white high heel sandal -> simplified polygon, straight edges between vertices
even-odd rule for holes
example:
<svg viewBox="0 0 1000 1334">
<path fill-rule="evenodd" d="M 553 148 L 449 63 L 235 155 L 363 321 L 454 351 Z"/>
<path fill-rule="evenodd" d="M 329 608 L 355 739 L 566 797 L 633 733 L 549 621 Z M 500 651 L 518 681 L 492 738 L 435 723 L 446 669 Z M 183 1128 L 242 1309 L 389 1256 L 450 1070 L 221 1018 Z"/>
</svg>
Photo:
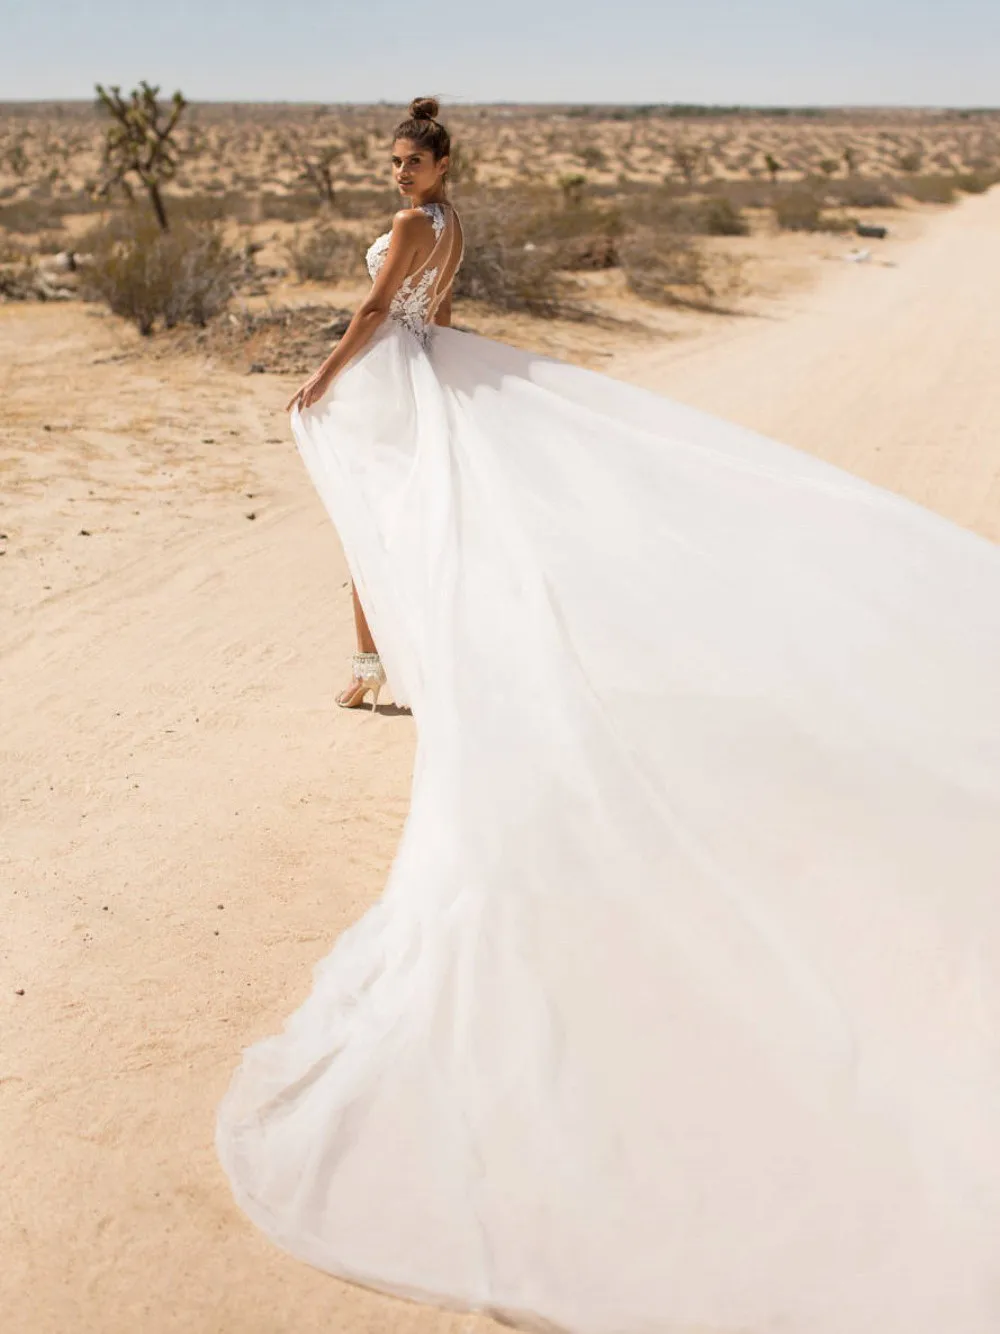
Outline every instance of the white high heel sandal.
<svg viewBox="0 0 1000 1334">
<path fill-rule="evenodd" d="M 378 653 L 355 652 L 352 659 L 352 678 L 356 684 L 355 688 L 347 698 L 336 701 L 340 707 L 351 708 L 358 707 L 362 704 L 367 693 L 371 689 L 373 696 L 371 711 L 375 714 L 379 693 L 386 680 L 386 674 Z"/>
</svg>

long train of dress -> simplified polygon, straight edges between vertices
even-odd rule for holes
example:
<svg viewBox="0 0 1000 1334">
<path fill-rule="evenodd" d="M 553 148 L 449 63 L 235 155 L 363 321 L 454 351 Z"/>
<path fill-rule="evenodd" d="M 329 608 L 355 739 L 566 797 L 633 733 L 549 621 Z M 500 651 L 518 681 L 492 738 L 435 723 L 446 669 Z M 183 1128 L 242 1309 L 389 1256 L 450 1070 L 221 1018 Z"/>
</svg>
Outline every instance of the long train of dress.
<svg viewBox="0 0 1000 1334">
<path fill-rule="evenodd" d="M 930 511 L 797 450 L 685 406 L 588 371 L 447 328 L 424 337 L 394 318 L 293 428 L 303 459 L 336 527 L 397 701 L 411 704 L 418 733 L 411 808 L 383 896 L 315 968 L 312 993 L 279 1033 L 248 1048 L 218 1111 L 217 1148 L 240 1206 L 282 1248 L 322 1269 L 396 1294 L 490 1312 L 525 1327 L 588 1334 L 996 1334 L 1000 1326 L 1000 549 Z"/>
</svg>

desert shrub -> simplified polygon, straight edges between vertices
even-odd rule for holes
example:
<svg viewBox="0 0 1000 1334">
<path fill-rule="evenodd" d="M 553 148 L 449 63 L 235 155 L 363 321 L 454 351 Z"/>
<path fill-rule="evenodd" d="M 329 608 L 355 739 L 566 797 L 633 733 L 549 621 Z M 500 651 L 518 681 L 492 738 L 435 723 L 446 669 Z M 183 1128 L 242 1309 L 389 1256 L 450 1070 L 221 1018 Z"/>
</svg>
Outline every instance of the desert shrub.
<svg viewBox="0 0 1000 1334">
<path fill-rule="evenodd" d="M 243 259 L 226 245 L 218 229 L 210 224 L 194 224 L 178 220 L 168 233 L 161 230 L 152 215 L 132 210 L 88 234 L 79 248 L 92 257 L 84 271 L 83 294 L 105 302 L 114 313 L 134 322 L 142 334 L 150 334 L 158 322 L 168 329 L 182 322 L 202 326 L 227 305 L 243 271 Z"/>
<path fill-rule="evenodd" d="M 337 201 L 337 212 L 342 218 L 355 220 L 362 219 L 381 218 L 385 213 L 393 211 L 401 206 L 401 201 L 397 192 L 390 187 L 374 187 L 368 186 L 339 191 Z M 316 210 L 314 206 L 311 215 L 315 216 Z"/>
<path fill-rule="evenodd" d="M 615 236 L 596 234 L 589 236 L 578 236 L 567 241 L 560 245 L 555 261 L 556 267 L 569 271 L 586 271 L 601 270 L 616 267 L 620 264 L 620 249 Z"/>
<path fill-rule="evenodd" d="M 955 176 L 954 183 L 959 190 L 968 193 L 984 193 L 994 185 L 1000 183 L 1000 170 L 976 170 L 970 172 L 962 173 Z"/>
<path fill-rule="evenodd" d="M 362 259 L 361 247 L 356 237 L 332 227 L 326 226 L 302 234 L 297 230 L 286 248 L 289 261 L 300 281 L 334 281 L 361 271 Z"/>
<path fill-rule="evenodd" d="M 854 225 L 848 221 L 823 213 L 821 199 L 809 190 L 792 190 L 777 197 L 773 206 L 775 219 L 780 229 L 794 231 L 843 231 Z"/>
<path fill-rule="evenodd" d="M 751 227 L 740 209 L 728 197 L 721 195 L 712 195 L 698 202 L 692 210 L 697 230 L 708 235 L 748 235 Z"/>
<path fill-rule="evenodd" d="M 926 203 L 952 203 L 955 197 L 955 184 L 953 178 L 938 174 L 913 175 L 900 185 L 901 190 L 916 201 Z"/>
<path fill-rule="evenodd" d="M 45 198 L 26 198 L 0 206 L 0 227 L 10 232 L 28 234 L 59 227 L 64 217 L 71 214 L 96 212 L 98 206 L 93 200 L 77 194 L 59 199 Z"/>
<path fill-rule="evenodd" d="M 454 289 L 456 297 L 481 301 L 498 309 L 509 311 L 522 311 L 546 317 L 556 316 L 569 308 L 565 289 L 555 270 L 550 246 L 530 239 L 525 233 L 526 219 L 516 199 L 499 195 L 464 201 L 461 213 L 465 236 L 465 256 L 456 278 Z"/>
<path fill-rule="evenodd" d="M 796 191 L 784 194 L 776 199 L 773 206 L 775 219 L 781 229 L 792 230 L 814 231 L 821 230 L 821 206 L 818 197 L 806 191 Z"/>
<path fill-rule="evenodd" d="M 245 222 L 251 219 L 250 201 L 246 196 L 230 192 L 222 195 L 214 194 L 194 194 L 183 196 L 175 196 L 171 198 L 171 217 L 190 222 L 219 222 L 226 220 Z"/>
<path fill-rule="evenodd" d="M 32 266 L 25 264 L 9 264 L 0 262 L 0 300 L 6 301 L 15 300 L 27 300 L 38 295 L 35 279 L 37 274 Z"/>
<path fill-rule="evenodd" d="M 690 236 L 681 235 L 664 228 L 657 231 L 643 230 L 627 236 L 621 244 L 621 263 L 628 287 L 640 297 L 663 304 L 706 306 L 714 293 L 708 278 L 704 254 Z"/>
<path fill-rule="evenodd" d="M 584 167 L 595 170 L 604 170 L 607 166 L 607 155 L 599 146 L 590 144 L 585 146 L 577 152 L 577 157 Z"/>
<path fill-rule="evenodd" d="M 924 158 L 924 151 L 920 148 L 898 152 L 896 159 L 897 165 L 901 171 L 908 173 L 915 173 L 920 171 Z"/>
<path fill-rule="evenodd" d="M 718 182 L 715 187 L 715 193 L 722 194 L 740 208 L 770 209 L 773 204 L 774 188 L 758 180 L 748 179 Z"/>
<path fill-rule="evenodd" d="M 655 189 L 632 196 L 626 206 L 626 215 L 630 228 L 647 228 L 657 231 L 665 228 L 676 234 L 701 235 L 744 235 L 749 233 L 750 227 L 739 206 L 727 193 L 718 192 L 706 197 L 678 197 L 670 191 Z"/>
<path fill-rule="evenodd" d="M 889 208 L 898 206 L 898 201 L 890 188 L 882 181 L 860 177 L 849 178 L 825 183 L 824 188 L 828 198 L 843 205 L 858 208 Z"/>
<path fill-rule="evenodd" d="M 299 222 L 316 217 L 319 211 L 319 205 L 313 196 L 300 193 L 282 195 L 266 191 L 259 196 L 261 220 L 274 220 Z"/>
</svg>

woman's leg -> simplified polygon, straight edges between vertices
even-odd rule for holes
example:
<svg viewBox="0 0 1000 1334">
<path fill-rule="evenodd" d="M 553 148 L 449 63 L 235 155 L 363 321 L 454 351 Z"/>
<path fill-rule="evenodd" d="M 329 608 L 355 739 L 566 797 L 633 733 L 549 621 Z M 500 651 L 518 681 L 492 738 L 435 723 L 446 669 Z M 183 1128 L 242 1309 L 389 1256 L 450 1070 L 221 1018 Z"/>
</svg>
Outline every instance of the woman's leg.
<svg viewBox="0 0 1000 1334">
<path fill-rule="evenodd" d="M 377 653 L 376 647 L 355 587 L 352 580 L 352 593 L 358 652 Z M 354 706 L 363 701 L 364 689 L 363 684 L 352 680 L 352 684 L 342 690 L 337 697 L 337 702 Z"/>
<path fill-rule="evenodd" d="M 353 581 L 351 583 L 358 651 L 373 653 L 377 651 L 355 587 Z"/>
</svg>

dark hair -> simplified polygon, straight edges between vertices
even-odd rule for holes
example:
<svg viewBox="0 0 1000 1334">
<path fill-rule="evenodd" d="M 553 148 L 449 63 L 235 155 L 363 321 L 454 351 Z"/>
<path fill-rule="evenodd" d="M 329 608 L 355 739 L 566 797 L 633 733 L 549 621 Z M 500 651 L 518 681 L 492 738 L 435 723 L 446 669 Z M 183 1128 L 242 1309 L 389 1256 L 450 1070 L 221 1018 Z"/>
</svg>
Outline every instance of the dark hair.
<svg viewBox="0 0 1000 1334">
<path fill-rule="evenodd" d="M 430 149 L 436 162 L 450 153 L 451 145 L 449 131 L 436 120 L 439 109 L 439 101 L 432 97 L 419 97 L 412 101 L 409 108 L 409 117 L 398 124 L 393 133 L 393 140 L 402 139 L 410 140 L 423 149 Z"/>
</svg>

